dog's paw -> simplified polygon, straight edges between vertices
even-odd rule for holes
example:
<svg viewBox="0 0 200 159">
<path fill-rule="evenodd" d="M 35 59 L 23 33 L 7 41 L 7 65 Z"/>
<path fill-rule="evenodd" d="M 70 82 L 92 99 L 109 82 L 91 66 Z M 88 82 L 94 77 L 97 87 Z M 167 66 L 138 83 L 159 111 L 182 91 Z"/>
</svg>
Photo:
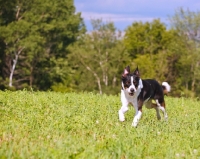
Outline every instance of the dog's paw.
<svg viewBox="0 0 200 159">
<path fill-rule="evenodd" d="M 138 123 L 139 122 L 133 122 L 131 126 L 136 128 Z"/>
<path fill-rule="evenodd" d="M 122 122 L 126 121 L 125 120 L 125 118 L 120 118 L 119 120 Z"/>
<path fill-rule="evenodd" d="M 139 120 L 135 117 L 132 123 L 132 127 L 137 127 L 138 123 Z"/>
<path fill-rule="evenodd" d="M 161 116 L 157 116 L 157 119 L 160 120 L 161 120 Z"/>
<path fill-rule="evenodd" d="M 119 116 L 119 120 L 122 122 L 126 121 L 125 120 L 124 114 L 123 116 Z"/>
</svg>

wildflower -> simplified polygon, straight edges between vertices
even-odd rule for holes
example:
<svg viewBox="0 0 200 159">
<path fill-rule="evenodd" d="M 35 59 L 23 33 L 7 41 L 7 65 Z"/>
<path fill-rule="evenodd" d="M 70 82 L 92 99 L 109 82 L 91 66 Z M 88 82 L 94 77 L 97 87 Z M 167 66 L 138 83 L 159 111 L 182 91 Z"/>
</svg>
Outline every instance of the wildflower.
<svg viewBox="0 0 200 159">
<path fill-rule="evenodd" d="M 176 157 L 180 157 L 180 154 L 178 153 L 176 153 Z"/>
<path fill-rule="evenodd" d="M 48 134 L 47 139 L 50 139 L 52 137 L 49 135 Z"/>
<path fill-rule="evenodd" d="M 195 154 L 199 153 L 198 152 L 197 149 L 194 149 L 193 152 Z"/>
</svg>

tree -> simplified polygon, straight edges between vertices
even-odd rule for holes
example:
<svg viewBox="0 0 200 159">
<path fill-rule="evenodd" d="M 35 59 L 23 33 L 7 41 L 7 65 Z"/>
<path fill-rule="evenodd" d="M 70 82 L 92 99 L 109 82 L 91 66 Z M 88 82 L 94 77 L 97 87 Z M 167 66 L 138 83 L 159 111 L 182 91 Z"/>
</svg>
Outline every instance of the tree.
<svg viewBox="0 0 200 159">
<path fill-rule="evenodd" d="M 96 88 L 98 89 L 100 94 L 105 93 L 114 93 L 116 88 L 114 87 L 119 80 L 120 79 L 119 70 L 124 65 L 126 57 L 126 51 L 124 46 L 120 38 L 122 38 L 121 32 L 116 30 L 113 23 L 111 22 L 104 23 L 100 18 L 95 20 L 91 20 L 93 27 L 93 31 L 81 37 L 80 38 L 76 45 L 72 46 L 71 51 L 71 59 L 73 59 L 69 61 L 74 61 L 73 65 L 77 66 L 80 73 L 80 77 L 83 77 L 78 85 L 84 82 L 85 88 L 84 86 L 83 90 L 93 90 Z M 83 70 L 82 65 L 84 68 Z"/>
<path fill-rule="evenodd" d="M 152 21 L 154 22 L 149 23 L 149 22 L 144 23 L 140 22 L 135 22 L 125 30 L 125 34 L 124 43 L 126 47 L 129 51 L 132 57 L 136 57 L 139 53 L 139 55 L 144 54 L 148 54 L 151 56 L 159 52 L 159 50 L 162 50 L 162 39 L 163 34 L 166 30 L 166 28 L 164 24 L 160 22 L 161 21 L 156 19 Z"/>
<path fill-rule="evenodd" d="M 193 12 L 189 10 L 185 11 L 181 8 L 176 11 L 175 15 L 170 18 L 171 23 L 173 28 L 175 28 L 178 32 L 181 37 L 181 39 L 180 39 L 184 44 L 184 51 L 180 52 L 180 58 L 177 64 L 177 68 L 182 78 L 180 83 L 184 86 L 183 90 L 191 91 L 186 95 L 192 96 L 190 95 L 194 96 L 196 91 L 196 93 L 200 91 L 199 83 L 200 81 L 200 70 L 199 72 L 200 66 L 200 12 Z"/>
<path fill-rule="evenodd" d="M 128 50 L 129 53 L 132 58 L 132 64 L 135 68 L 138 65 L 140 69 L 142 76 L 142 78 L 155 78 L 159 81 L 161 82 L 165 80 L 166 80 L 171 83 L 172 81 L 172 84 L 174 79 L 170 78 L 172 74 L 168 71 L 171 70 L 171 60 L 173 59 L 174 53 L 171 48 L 171 46 L 179 37 L 176 31 L 172 29 L 171 30 L 167 30 L 164 24 L 159 21 L 161 20 L 156 19 L 151 22 L 152 23 L 147 22 L 145 23 L 139 22 L 135 22 L 125 30 L 125 33 L 124 44 Z"/>
<path fill-rule="evenodd" d="M 28 50 L 30 54 L 30 51 L 31 47 L 40 46 L 42 43 L 40 35 L 33 29 L 29 29 L 31 28 L 33 24 L 29 21 L 27 21 L 25 17 L 26 13 L 26 9 L 30 9 L 30 4 L 32 4 L 28 1 L 23 1 L 19 2 L 16 2 L 14 7 L 13 3 L 10 3 L 12 8 L 9 11 L 12 13 L 9 20 L 9 17 L 1 18 L 5 21 L 10 21 L 9 23 L 5 22 L 5 26 L 4 23 L 3 23 L 0 29 L 2 34 L 1 35 L 5 45 L 5 52 L 4 59 L 6 59 L 9 61 L 4 61 L 2 62 L 8 62 L 3 64 L 6 65 L 10 68 L 9 69 L 6 73 L 9 74 L 9 84 L 8 84 L 11 88 L 13 85 L 13 77 L 16 67 L 17 64 L 19 60 L 19 56 L 26 53 L 24 52 Z M 26 58 L 27 61 L 30 58 Z M 23 79 L 27 80 L 27 79 L 23 77 Z M 5 3 L 7 2 L 3 2 L 3 4 Z M 18 79 L 19 80 L 17 76 L 16 79 Z M 4 8 L 3 11 L 4 13 Z"/>
<path fill-rule="evenodd" d="M 75 13 L 75 8 L 73 4 L 73 0 L 52 1 L 48 0 L 22 0 L 20 1 L 2 1 L 0 9 L 0 29 L 1 33 L 0 37 L 2 54 L 1 57 L 1 62 L 2 70 L 1 75 L 4 80 L 9 77 L 9 86 L 13 86 L 13 78 L 15 78 L 15 87 L 23 87 L 23 84 L 28 83 L 29 86 L 36 86 L 40 89 L 48 89 L 57 81 L 62 81 L 63 77 L 57 76 L 55 71 L 52 76 L 52 69 L 60 65 L 60 61 L 65 61 L 62 59 L 66 59 L 68 51 L 67 50 L 68 45 L 76 41 L 77 37 L 85 31 L 83 22 L 80 13 Z M 64 62 L 63 66 L 67 66 Z"/>
</svg>

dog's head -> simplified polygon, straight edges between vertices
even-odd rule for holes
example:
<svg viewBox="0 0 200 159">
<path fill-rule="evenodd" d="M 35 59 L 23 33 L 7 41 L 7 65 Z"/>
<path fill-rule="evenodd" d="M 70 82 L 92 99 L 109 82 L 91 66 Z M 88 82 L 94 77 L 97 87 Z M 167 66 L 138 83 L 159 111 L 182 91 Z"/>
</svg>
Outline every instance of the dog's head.
<svg viewBox="0 0 200 159">
<path fill-rule="evenodd" d="M 130 68 L 128 65 L 124 70 L 124 71 L 122 75 L 122 89 L 123 89 L 131 96 L 133 96 L 135 92 L 136 92 L 138 88 L 141 83 L 139 71 L 138 66 L 136 69 L 133 73 L 130 73 Z"/>
</svg>

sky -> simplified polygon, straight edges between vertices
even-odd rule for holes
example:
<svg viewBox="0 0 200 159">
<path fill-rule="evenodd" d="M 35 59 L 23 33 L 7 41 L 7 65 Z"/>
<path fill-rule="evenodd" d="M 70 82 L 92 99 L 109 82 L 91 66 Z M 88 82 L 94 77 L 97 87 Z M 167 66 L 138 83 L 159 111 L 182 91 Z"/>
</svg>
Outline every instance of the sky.
<svg viewBox="0 0 200 159">
<path fill-rule="evenodd" d="M 169 17 L 172 17 L 175 13 L 176 10 L 180 9 L 181 6 L 184 10 L 190 9 L 188 10 L 193 11 L 195 12 L 200 11 L 200 0 L 74 0 L 74 4 L 76 8 L 76 12 L 81 12 L 82 18 L 83 18 L 86 25 L 88 31 L 92 31 L 91 19 L 101 19 L 105 22 L 113 22 L 118 30 L 124 31 L 129 25 L 130 27 L 132 23 L 137 21 L 138 23 L 139 21 L 146 22 L 151 22 L 155 19 L 159 19 L 168 27 L 170 26 Z"/>
</svg>

